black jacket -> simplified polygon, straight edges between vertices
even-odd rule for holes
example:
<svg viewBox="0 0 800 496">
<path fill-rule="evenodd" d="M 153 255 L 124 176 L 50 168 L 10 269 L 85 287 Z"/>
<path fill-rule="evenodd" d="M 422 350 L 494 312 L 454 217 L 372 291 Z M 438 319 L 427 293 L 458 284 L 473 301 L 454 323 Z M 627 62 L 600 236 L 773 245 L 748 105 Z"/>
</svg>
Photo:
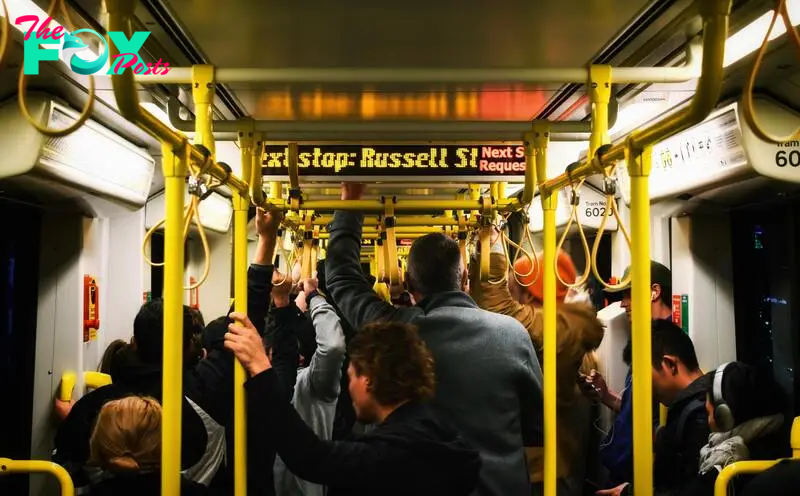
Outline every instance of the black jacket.
<svg viewBox="0 0 800 496">
<path fill-rule="evenodd" d="M 132 395 L 150 396 L 161 401 L 162 391 L 161 367 L 140 362 L 133 352 L 126 350 L 122 354 L 112 377 L 113 383 L 90 392 L 77 401 L 66 418 L 58 428 L 55 438 L 53 460 L 66 468 L 73 477 L 76 487 L 85 486 L 90 481 L 84 469 L 90 454 L 90 441 L 96 418 L 105 403 Z M 202 457 L 206 450 L 207 434 L 204 424 L 193 408 L 184 397 L 182 421 L 183 431 L 181 453 L 182 468 L 186 469 L 196 464 Z"/>
<path fill-rule="evenodd" d="M 477 485 L 481 464 L 479 454 L 465 445 L 456 433 L 436 420 L 425 406 L 415 403 L 408 403 L 395 410 L 386 420 L 367 435 L 347 441 L 321 441 L 302 420 L 284 395 L 276 373 L 271 369 L 250 379 L 246 384 L 248 406 L 268 429 L 266 436 L 273 442 L 286 465 L 295 475 L 311 482 L 329 486 L 329 496 L 350 495 L 378 495 L 453 496 L 470 494 Z M 266 439 L 250 439 L 254 443 L 263 443 Z"/>
<path fill-rule="evenodd" d="M 117 475 L 103 480 L 92 486 L 89 492 L 89 496 L 140 496 L 144 495 L 153 496 L 157 496 L 161 495 L 161 489 L 160 476 L 159 472 L 152 472 L 148 473 L 142 473 L 121 475 Z M 181 482 L 181 496 L 205 496 L 209 494 L 209 490 L 203 485 L 188 480 L 184 478 Z"/>
<path fill-rule="evenodd" d="M 186 378 L 184 386 L 188 397 L 194 401 L 216 421 L 226 427 L 227 459 L 227 473 L 231 481 L 234 459 L 234 387 L 233 380 L 235 357 L 219 343 L 210 352 L 207 358 L 199 363 Z M 298 312 L 293 304 L 285 309 L 273 309 L 273 319 L 277 318 L 274 328 L 269 330 L 274 342 L 273 365 L 282 380 L 286 394 L 291 395 L 296 379 L 297 353 L 297 340 L 289 320 L 293 309 Z M 248 271 L 248 316 L 261 336 L 267 333 L 266 324 L 271 297 L 273 266 L 251 265 Z M 274 495 L 273 471 L 263 469 L 274 464 L 275 454 L 269 443 L 258 445 L 248 442 L 247 451 L 248 495 Z M 251 415 L 248 408 L 247 417 L 247 427 L 256 436 L 262 420 Z"/>
<path fill-rule="evenodd" d="M 395 308 L 377 296 L 363 274 L 360 263 L 360 255 L 363 215 L 358 213 L 337 211 L 331 224 L 326 267 L 327 288 L 343 315 L 355 329 L 379 320 L 410 322 L 418 326 L 420 335 L 434 357 L 438 390 L 430 406 L 435 414 L 453 424 L 466 441 L 478 449 L 483 461 L 478 493 L 482 495 L 513 496 L 530 493 L 530 480 L 523 446 L 541 446 L 543 441 L 542 396 L 542 377 L 538 359 L 527 331 L 515 318 L 481 310 L 468 295 L 460 291 L 450 291 L 429 295 L 413 307 Z"/>
<path fill-rule="evenodd" d="M 786 460 L 779 463 L 771 469 L 753 478 L 743 493 L 739 493 L 743 496 L 796 496 L 800 487 L 800 461 L 796 460 Z"/>
<path fill-rule="evenodd" d="M 698 475 L 700 449 L 707 444 L 710 431 L 707 421 L 707 414 L 704 407 L 695 410 L 685 419 L 681 435 L 679 428 L 682 412 L 696 400 L 700 401 L 704 405 L 709 381 L 702 376 L 680 392 L 669 409 L 666 425 L 657 433 L 654 445 L 654 484 L 657 492 L 679 493 L 682 489 L 690 485 Z"/>
</svg>

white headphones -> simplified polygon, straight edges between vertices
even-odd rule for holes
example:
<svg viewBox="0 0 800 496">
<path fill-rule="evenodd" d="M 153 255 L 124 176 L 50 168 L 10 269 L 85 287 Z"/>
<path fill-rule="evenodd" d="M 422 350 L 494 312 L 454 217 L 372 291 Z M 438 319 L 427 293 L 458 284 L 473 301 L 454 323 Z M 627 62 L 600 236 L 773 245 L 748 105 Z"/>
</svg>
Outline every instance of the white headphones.
<svg viewBox="0 0 800 496">
<path fill-rule="evenodd" d="M 722 389 L 722 383 L 725 368 L 731 363 L 729 362 L 719 366 L 715 373 L 712 390 L 712 397 L 714 409 L 714 419 L 718 427 L 722 432 L 726 432 L 732 429 L 735 425 L 735 420 L 732 413 L 723 396 Z"/>
</svg>

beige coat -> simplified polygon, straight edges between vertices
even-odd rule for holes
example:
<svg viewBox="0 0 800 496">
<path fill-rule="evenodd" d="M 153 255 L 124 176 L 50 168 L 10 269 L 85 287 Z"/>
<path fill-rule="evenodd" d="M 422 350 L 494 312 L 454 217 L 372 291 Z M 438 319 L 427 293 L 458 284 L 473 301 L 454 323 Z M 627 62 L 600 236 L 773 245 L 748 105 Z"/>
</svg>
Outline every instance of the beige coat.
<svg viewBox="0 0 800 496">
<path fill-rule="evenodd" d="M 576 383 L 579 371 L 592 365 L 594 358 L 589 354 L 598 348 L 604 336 L 604 328 L 597 318 L 593 308 L 584 304 L 561 303 L 558 308 L 557 323 L 557 415 L 558 419 L 557 430 L 558 447 L 557 452 L 557 476 L 561 478 L 570 475 L 571 464 L 582 457 L 578 443 L 571 434 L 576 427 L 569 424 L 570 410 L 581 394 Z M 479 281 L 479 263 L 471 264 L 473 268 L 470 282 L 471 294 L 476 303 L 483 309 L 514 317 L 525 326 L 531 338 L 541 363 L 543 346 L 543 312 L 539 306 L 521 304 L 513 299 L 506 284 L 494 284 Z M 543 448 L 526 448 L 531 482 L 540 482 L 543 478 Z M 491 252 L 490 261 L 490 281 L 499 281 L 507 271 L 505 255 Z"/>
</svg>

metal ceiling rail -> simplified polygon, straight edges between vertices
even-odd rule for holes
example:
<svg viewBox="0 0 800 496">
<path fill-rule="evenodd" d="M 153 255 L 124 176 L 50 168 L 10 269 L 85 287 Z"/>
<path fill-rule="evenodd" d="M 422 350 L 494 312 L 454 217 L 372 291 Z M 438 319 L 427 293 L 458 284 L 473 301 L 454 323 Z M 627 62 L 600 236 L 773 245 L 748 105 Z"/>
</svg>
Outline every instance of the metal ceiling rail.
<svg viewBox="0 0 800 496">
<path fill-rule="evenodd" d="M 725 0 L 700 2 L 699 10 L 703 11 L 704 23 L 702 41 L 704 54 L 701 64 L 702 72 L 698 80 L 694 96 L 689 106 L 643 129 L 638 129 L 623 137 L 595 156 L 588 156 L 583 160 L 568 166 L 567 171 L 541 184 L 540 189 L 547 191 L 555 191 L 583 178 L 601 172 L 618 161 L 625 159 L 626 151 L 630 148 L 639 150 L 671 136 L 703 120 L 717 103 L 720 94 L 723 71 L 721 62 L 724 56 L 730 6 Z"/>
<path fill-rule="evenodd" d="M 586 83 L 589 73 L 587 68 L 488 69 L 394 68 L 216 68 L 215 80 L 219 83 L 340 84 L 468 84 L 529 83 L 548 84 Z M 691 43 L 687 49 L 687 62 L 684 66 L 672 67 L 613 67 L 612 83 L 678 83 L 697 78 L 700 74 L 699 54 Z M 188 67 L 174 67 L 166 75 L 136 75 L 136 81 L 143 84 L 192 84 L 192 69 Z"/>
</svg>

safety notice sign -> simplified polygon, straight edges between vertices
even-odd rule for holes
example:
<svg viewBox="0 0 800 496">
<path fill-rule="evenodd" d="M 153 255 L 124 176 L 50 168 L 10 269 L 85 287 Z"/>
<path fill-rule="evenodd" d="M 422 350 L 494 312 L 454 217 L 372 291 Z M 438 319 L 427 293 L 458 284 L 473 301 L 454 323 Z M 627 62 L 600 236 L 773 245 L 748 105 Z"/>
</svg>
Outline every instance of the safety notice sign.
<svg viewBox="0 0 800 496">
<path fill-rule="evenodd" d="M 673 323 L 682 328 L 685 333 L 689 334 L 689 310 L 688 305 L 689 303 L 688 294 L 674 294 L 672 300 L 672 317 Z"/>
</svg>

